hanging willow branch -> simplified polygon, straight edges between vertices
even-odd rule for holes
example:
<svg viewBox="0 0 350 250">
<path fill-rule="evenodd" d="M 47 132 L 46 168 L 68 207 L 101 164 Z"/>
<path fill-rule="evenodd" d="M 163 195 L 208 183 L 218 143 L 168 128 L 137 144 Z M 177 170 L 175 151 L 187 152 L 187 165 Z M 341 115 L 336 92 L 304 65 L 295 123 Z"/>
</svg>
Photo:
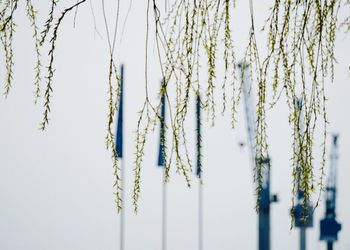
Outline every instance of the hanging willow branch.
<svg viewBox="0 0 350 250">
<path fill-rule="evenodd" d="M 13 75 L 13 68 L 14 64 L 13 57 L 13 37 L 15 30 L 14 15 L 16 8 L 17 10 L 18 1 L 7 1 L 4 4 L 4 8 L 0 12 L 1 19 L 0 26 L 0 39 L 4 49 L 6 70 L 5 86 L 4 94 L 6 98 L 8 96 L 12 85 Z"/>
<path fill-rule="evenodd" d="M 34 95 L 34 102 L 37 103 L 37 101 L 40 96 L 41 69 L 42 65 L 41 66 L 40 44 L 40 40 L 38 28 L 37 23 L 37 11 L 35 10 L 31 0 L 27 0 L 26 5 L 27 11 L 27 15 L 29 18 L 31 25 L 33 29 L 33 36 L 35 44 L 36 64 L 34 69 L 35 73 L 34 86 L 35 86 Z"/>
<path fill-rule="evenodd" d="M 292 167 L 293 176 L 300 176 L 293 181 L 293 193 L 296 194 L 296 184 L 300 183 L 299 187 L 304 194 L 304 203 L 308 202 L 317 187 L 322 191 L 325 160 L 325 144 L 327 127 L 326 98 L 324 86 L 326 79 L 334 80 L 335 49 L 335 37 L 339 24 L 337 17 L 343 1 L 335 0 L 330 1 L 308 0 L 293 1 L 287 0 L 275 0 L 263 29 L 267 34 L 267 54 L 259 54 L 256 34 L 257 26 L 254 22 L 254 10 L 253 1 L 249 0 L 251 26 L 244 60 L 251 65 L 257 89 L 256 120 L 256 156 L 262 159 L 268 156 L 267 129 L 266 117 L 268 109 L 273 107 L 284 93 L 290 111 L 289 122 L 292 127 L 293 138 Z M 171 127 L 174 133 L 172 150 L 177 156 L 182 152 L 187 152 L 184 124 L 191 98 L 195 93 L 204 92 L 204 107 L 214 125 L 216 112 L 215 94 L 217 90 L 218 55 L 222 46 L 224 50 L 223 65 L 224 79 L 222 85 L 222 103 L 225 110 L 227 100 L 226 81 L 232 85 L 231 99 L 232 123 L 234 124 L 235 113 L 241 90 L 241 82 L 235 80 L 235 67 L 236 63 L 233 48 L 234 41 L 231 35 L 230 16 L 234 7 L 234 1 L 218 1 L 208 0 L 188 1 L 174 0 L 164 22 L 160 22 L 160 12 L 155 1 L 153 1 L 157 42 L 165 85 L 176 85 L 176 94 L 172 105 L 175 109 L 175 114 L 171 118 Z M 323 123 L 322 160 L 318 163 L 313 160 L 314 134 L 318 123 Z M 294 103 L 297 97 L 303 97 L 303 114 L 305 121 L 303 131 L 299 131 L 299 122 Z M 184 157 L 180 155 L 176 160 L 176 166 L 182 166 Z M 320 178 L 316 180 L 316 168 L 320 164 Z M 271 88 L 274 96 L 268 101 L 267 92 Z M 260 189 L 261 176 L 256 179 L 258 184 L 257 193 Z M 256 172 L 261 173 L 262 164 L 258 164 Z M 203 69 L 206 69 L 206 77 L 203 76 Z M 187 180 L 187 171 L 182 172 Z M 135 164 L 140 168 L 141 160 Z M 188 169 L 191 170 L 191 165 L 188 161 Z M 166 33 L 163 27 L 169 27 Z M 297 168 L 300 173 L 296 174 Z"/>
<path fill-rule="evenodd" d="M 315 190 L 315 183 L 319 186 L 320 192 L 323 187 L 323 180 L 325 160 L 325 145 L 327 125 L 328 121 L 326 111 L 326 98 L 324 86 L 327 75 L 333 80 L 334 76 L 334 65 L 335 61 L 334 48 L 335 36 L 338 24 L 337 15 L 342 1 L 275 1 L 271 14 L 266 24 L 269 26 L 268 35 L 269 52 L 262 65 L 262 71 L 259 76 L 259 81 L 266 87 L 268 71 L 272 71 L 272 85 L 275 98 L 279 98 L 279 91 L 284 92 L 290 109 L 289 121 L 293 129 L 293 176 L 300 176 L 300 188 L 304 195 L 304 204 L 308 201 Z M 321 174 L 317 183 L 315 180 L 315 163 L 313 157 L 314 135 L 318 120 L 322 121 L 324 134 L 322 147 Z M 300 96 L 303 100 L 302 112 L 305 119 L 303 131 L 299 131 L 299 121 L 294 102 Z M 294 178 L 293 185 L 294 192 L 298 180 Z M 298 167 L 301 173 L 296 173 Z M 318 205 L 319 198 L 315 204 Z"/>
<path fill-rule="evenodd" d="M 47 124 L 49 120 L 48 116 L 51 110 L 50 107 L 51 95 L 53 90 L 52 88 L 52 84 L 54 73 L 53 63 L 54 61 L 54 54 L 56 47 L 56 43 L 58 34 L 58 30 L 62 21 L 66 14 L 74 8 L 81 4 L 85 2 L 87 0 L 83 0 L 65 9 L 61 14 L 54 26 L 53 33 L 52 37 L 50 41 L 50 49 L 48 54 L 49 58 L 49 64 L 47 68 L 47 74 L 46 79 L 47 79 L 45 92 L 44 95 L 44 108 L 43 119 L 40 125 L 40 129 L 43 130 L 45 129 Z M 53 22 L 51 18 L 50 21 L 46 23 L 46 28 L 47 26 L 49 30 L 49 26 L 48 23 Z M 43 34 L 46 35 L 46 33 Z"/>
<path fill-rule="evenodd" d="M 272 2 L 269 15 L 263 25 L 255 23 L 254 0 L 249 0 L 250 28 L 247 32 L 248 40 L 243 60 L 251 65 L 251 77 L 254 81 L 257 92 L 256 115 L 256 158 L 263 159 L 268 156 L 267 127 L 266 117 L 283 95 L 289 108 L 289 121 L 293 138 L 292 153 L 293 195 L 300 189 L 304 194 L 304 202 L 308 201 L 317 188 L 322 191 L 325 160 L 325 144 L 328 119 L 326 109 L 325 82 L 334 79 L 335 56 L 334 52 L 336 35 L 340 27 L 350 30 L 350 16 L 341 21 L 337 18 L 340 7 L 349 10 L 350 0 L 276 0 Z M 194 102 L 197 95 L 202 95 L 202 107 L 207 113 L 209 122 L 214 126 L 218 108 L 218 102 L 222 104 L 221 114 L 230 110 L 232 128 L 236 121 L 236 112 L 242 90 L 242 81 L 236 79 L 236 70 L 235 42 L 232 33 L 233 10 L 236 4 L 234 0 L 180 0 L 166 1 L 166 11 L 159 9 L 157 0 L 147 0 L 145 51 L 145 100 L 139 114 L 139 118 L 137 123 L 134 171 L 135 176 L 133 202 L 136 211 L 140 192 L 141 172 L 145 146 L 149 132 L 160 122 L 160 101 L 153 105 L 148 92 L 148 42 L 154 34 L 162 73 L 163 83 L 159 94 L 165 94 L 170 118 L 165 126 L 172 133 L 171 146 L 168 146 L 165 170 L 165 182 L 169 179 L 170 167 L 175 164 L 177 172 L 184 176 L 186 184 L 190 186 L 192 167 L 191 159 L 187 145 L 187 132 L 185 128 L 189 107 Z M 49 48 L 46 81 L 43 99 L 44 110 L 41 129 L 45 129 L 48 124 L 51 107 L 51 96 L 53 91 L 55 50 L 60 26 L 66 14 L 87 0 L 78 1 L 56 16 L 59 0 L 51 0 L 43 27 L 38 24 L 36 11 L 31 0 L 26 0 L 26 12 L 33 30 L 34 48 L 36 56 L 34 87 L 35 102 L 40 96 L 41 88 L 41 49 L 46 43 Z M 102 8 L 110 54 L 109 63 L 107 129 L 106 142 L 107 148 L 111 149 L 114 169 L 117 207 L 121 210 L 120 181 L 117 156 L 115 149 L 113 127 L 115 114 L 118 109 L 118 100 L 120 92 L 119 83 L 114 52 L 117 33 L 119 10 L 119 0 L 117 2 L 116 22 L 113 37 L 110 37 L 103 1 Z M 12 85 L 14 64 L 13 43 L 15 28 L 15 16 L 19 0 L 0 0 L 0 39 L 4 53 L 5 70 L 4 95 L 8 96 Z M 322 158 L 320 163 L 314 161 L 315 131 L 320 123 L 323 128 Z M 266 37 L 267 52 L 263 54 L 259 51 L 256 36 L 261 27 Z M 302 98 L 302 108 L 298 110 L 294 102 L 298 98 Z M 321 165 L 320 178 L 316 179 L 316 165 Z M 260 190 L 261 176 L 257 176 L 256 180 L 258 184 L 257 194 Z M 256 173 L 262 173 L 262 164 L 257 164 Z M 150 35 L 150 25 L 154 26 L 155 33 Z M 168 93 L 170 87 L 175 89 L 175 94 Z M 304 117 L 302 127 L 300 123 L 300 115 Z M 220 101 L 216 100 L 218 96 L 222 97 Z M 268 96 L 271 89 L 272 97 Z"/>
</svg>

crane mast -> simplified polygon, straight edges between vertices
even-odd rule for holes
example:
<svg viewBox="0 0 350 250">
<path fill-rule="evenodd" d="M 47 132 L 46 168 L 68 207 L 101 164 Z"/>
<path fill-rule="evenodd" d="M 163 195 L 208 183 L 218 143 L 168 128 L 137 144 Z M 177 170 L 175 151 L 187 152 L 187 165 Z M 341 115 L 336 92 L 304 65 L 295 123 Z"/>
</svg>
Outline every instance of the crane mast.
<svg viewBox="0 0 350 250">
<path fill-rule="evenodd" d="M 333 137 L 330 158 L 330 167 L 329 174 L 327 182 L 326 191 L 326 206 L 325 217 L 320 222 L 320 240 L 327 241 L 327 250 L 333 250 L 333 242 L 338 239 L 338 233 L 341 229 L 341 224 L 336 221 L 336 191 L 337 177 L 338 155 L 338 135 L 334 133 Z"/>
<path fill-rule="evenodd" d="M 244 100 L 244 104 L 246 120 L 248 142 L 249 152 L 251 159 L 251 165 L 252 171 L 255 171 L 256 167 L 255 144 L 256 133 L 255 122 L 255 117 L 254 102 L 253 98 L 251 94 L 251 90 L 252 88 L 249 74 L 249 70 L 250 66 L 242 63 L 241 62 L 238 66 L 241 71 L 242 83 L 242 87 Z"/>
<path fill-rule="evenodd" d="M 294 218 L 294 223 L 295 227 L 299 228 L 300 236 L 300 250 L 306 250 L 306 229 L 313 226 L 313 209 L 310 201 L 308 200 L 305 205 L 304 198 L 304 193 L 302 189 L 300 184 L 301 178 L 300 176 L 302 171 L 302 166 L 300 165 L 296 167 L 297 179 L 297 201 L 296 205 L 292 210 Z M 304 122 L 305 124 L 303 113 L 303 98 L 296 98 L 294 104 L 296 109 L 298 113 L 298 118 L 299 122 L 298 127 L 295 132 L 299 133 L 300 137 L 303 137 L 304 131 Z M 294 151 L 298 151 L 298 148 L 297 149 Z"/>
<path fill-rule="evenodd" d="M 256 137 L 255 118 L 255 110 L 254 101 L 251 92 L 252 87 L 249 74 L 250 66 L 244 63 L 237 64 L 241 72 L 242 82 L 242 86 L 246 119 L 248 144 L 251 161 L 251 165 L 256 184 L 259 176 L 257 165 L 262 163 L 260 176 L 261 174 L 262 180 L 260 189 L 258 193 L 258 231 L 259 235 L 258 248 L 260 250 L 270 250 L 270 204 L 277 201 L 277 195 L 270 196 L 270 161 L 269 157 L 262 158 L 257 156 L 255 152 L 259 151 L 259 147 L 262 145 L 257 145 L 255 141 Z"/>
</svg>

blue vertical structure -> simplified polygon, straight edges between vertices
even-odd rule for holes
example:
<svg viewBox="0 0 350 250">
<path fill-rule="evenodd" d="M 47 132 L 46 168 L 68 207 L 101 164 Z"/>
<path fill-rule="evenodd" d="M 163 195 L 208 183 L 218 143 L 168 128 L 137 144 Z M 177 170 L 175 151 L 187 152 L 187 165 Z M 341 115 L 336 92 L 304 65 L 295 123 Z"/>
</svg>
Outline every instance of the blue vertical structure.
<svg viewBox="0 0 350 250">
<path fill-rule="evenodd" d="M 162 93 L 161 100 L 161 104 L 160 123 L 160 130 L 159 145 L 158 164 L 159 167 L 164 167 L 165 165 L 165 158 L 164 160 L 165 152 L 165 111 L 165 95 L 166 94 Z"/>
<path fill-rule="evenodd" d="M 258 177 L 261 176 L 261 181 L 260 186 L 255 187 L 259 189 L 258 194 L 258 250 L 270 250 L 271 246 L 270 245 L 271 238 L 270 233 L 270 225 L 271 203 L 279 201 L 276 194 L 271 195 L 270 190 L 270 160 L 269 156 L 265 157 L 259 156 L 256 155 L 257 148 L 262 146 L 256 143 L 256 124 L 254 100 L 251 93 L 252 85 L 250 78 L 250 65 L 244 62 L 237 64 L 242 77 L 244 104 L 247 130 L 248 144 L 250 152 L 251 164 L 254 176 Z M 259 181 L 256 177 L 255 182 Z"/>
<path fill-rule="evenodd" d="M 124 95 L 123 91 L 124 85 L 124 65 L 121 65 L 120 70 L 120 89 L 119 104 L 119 108 L 117 124 L 116 137 L 116 151 L 119 159 L 123 157 L 123 95 Z"/>
<path fill-rule="evenodd" d="M 325 216 L 320 222 L 320 240 L 327 241 L 327 250 L 333 250 L 333 243 L 338 240 L 338 233 L 341 229 L 341 224 L 337 222 L 336 217 L 336 195 L 337 173 L 338 151 L 338 134 L 333 135 L 332 149 L 330 157 L 330 168 L 326 190 L 326 202 L 325 200 L 326 206 Z"/>
<path fill-rule="evenodd" d="M 116 147 L 117 157 L 122 160 L 121 161 L 121 165 L 120 169 L 121 173 L 121 206 L 124 207 L 124 193 L 125 187 L 124 162 L 122 159 L 123 157 L 123 105 L 124 97 L 123 99 L 124 93 L 124 65 L 122 64 L 120 68 L 120 86 L 119 105 L 117 122 L 116 139 Z M 125 221 L 124 208 L 123 208 L 120 213 L 120 250 L 124 250 L 124 227 Z"/>
<path fill-rule="evenodd" d="M 304 201 L 305 197 L 302 188 L 301 178 L 302 170 L 302 165 L 296 167 L 297 188 L 297 192 L 296 196 L 297 200 L 296 205 L 292 209 L 292 214 L 294 217 L 294 226 L 299 228 L 300 238 L 300 245 L 299 250 L 306 250 L 307 246 L 307 236 L 306 232 L 307 228 L 313 227 L 313 208 L 312 204 L 310 200 Z M 302 114 L 303 106 L 303 98 L 296 98 L 294 104 L 298 113 L 299 121 L 298 128 L 301 137 L 303 136 L 305 123 L 303 113 Z"/>
<path fill-rule="evenodd" d="M 196 172 L 197 177 L 200 178 L 201 178 L 202 169 L 201 158 L 201 117 L 201 109 L 200 105 L 201 99 L 200 101 L 200 96 L 198 93 L 196 103 L 196 130 L 197 134 L 196 135 L 197 139 L 197 143 L 196 147 L 197 151 Z"/>
<path fill-rule="evenodd" d="M 260 169 L 262 177 L 261 188 L 258 194 L 258 228 L 259 234 L 258 239 L 259 245 L 258 250 L 267 250 L 271 249 L 271 242 L 270 244 L 271 238 L 270 232 L 271 224 L 270 220 L 271 208 L 271 203 L 279 201 L 276 194 L 271 196 L 270 191 L 270 157 L 260 159 L 256 159 L 256 166 L 260 166 L 257 168 Z"/>
<path fill-rule="evenodd" d="M 201 137 L 201 101 L 199 93 L 197 94 L 196 103 L 196 149 L 197 153 L 196 158 L 196 175 L 198 179 L 198 185 L 199 183 L 198 190 L 198 250 L 202 250 L 203 248 L 203 200 L 202 179 L 202 167 L 201 150 L 202 146 Z"/>
<path fill-rule="evenodd" d="M 165 157 L 165 144 L 166 140 L 165 129 L 166 129 L 165 122 L 165 105 L 166 97 L 163 89 L 161 87 L 162 93 L 161 98 L 161 102 L 160 123 L 160 131 L 159 142 L 158 163 L 158 167 L 162 168 L 163 169 L 163 173 L 162 206 L 162 250 L 166 250 L 167 246 L 167 195 L 167 191 L 165 179 L 165 173 L 166 171 L 165 166 L 166 162 Z"/>
</svg>

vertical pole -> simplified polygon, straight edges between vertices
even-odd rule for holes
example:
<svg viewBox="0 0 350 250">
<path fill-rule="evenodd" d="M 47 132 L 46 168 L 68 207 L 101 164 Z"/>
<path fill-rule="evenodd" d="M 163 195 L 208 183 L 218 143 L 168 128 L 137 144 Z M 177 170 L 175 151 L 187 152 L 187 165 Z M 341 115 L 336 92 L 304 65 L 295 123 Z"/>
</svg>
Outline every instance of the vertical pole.
<svg viewBox="0 0 350 250">
<path fill-rule="evenodd" d="M 199 183 L 198 190 L 198 248 L 199 250 L 203 250 L 203 197 L 202 182 L 201 178 L 198 178 L 198 185 Z"/>
<path fill-rule="evenodd" d="M 163 86 L 164 82 L 163 80 L 161 83 L 161 102 L 160 125 L 159 147 L 158 158 L 158 166 L 162 168 L 163 172 L 162 187 L 162 244 L 162 250 L 166 250 L 167 246 L 167 193 L 166 172 L 167 170 L 165 164 L 166 166 L 165 159 L 165 147 L 166 139 L 165 132 L 166 134 L 165 128 L 166 130 L 165 121 L 165 103 L 166 99 L 164 85 Z"/>
<path fill-rule="evenodd" d="M 125 202 L 124 203 L 125 197 L 125 171 L 123 153 L 123 115 L 124 111 L 123 113 L 124 87 L 124 65 L 122 64 L 120 68 L 120 86 L 119 107 L 118 122 L 117 126 L 116 145 L 116 149 L 119 159 L 121 163 L 120 172 L 121 170 L 121 203 L 122 209 L 120 213 L 120 250 L 124 250 L 125 244 L 124 239 L 125 241 L 125 210 L 124 206 Z"/>
<path fill-rule="evenodd" d="M 165 173 L 166 169 L 167 168 L 163 167 L 163 180 L 162 201 L 162 250 L 166 250 L 167 248 L 167 209 L 167 184 L 165 181 Z"/>
<path fill-rule="evenodd" d="M 197 140 L 197 164 L 196 173 L 198 180 L 198 248 L 199 250 L 203 250 L 203 200 L 202 179 L 202 174 L 201 153 L 201 105 L 200 107 L 201 102 L 199 93 L 198 92 L 196 103 L 196 118 Z"/>
<path fill-rule="evenodd" d="M 270 207 L 271 203 L 270 196 L 270 165 L 269 167 L 270 162 L 269 158 L 261 161 L 263 161 L 261 168 L 262 181 L 261 185 L 261 189 L 259 193 L 259 213 L 258 217 L 259 231 L 259 245 L 258 250 L 270 250 Z"/>
<path fill-rule="evenodd" d="M 302 226 L 301 228 L 300 226 L 300 250 L 306 250 L 306 227 Z"/>
<path fill-rule="evenodd" d="M 125 227 L 125 212 L 124 214 L 125 209 L 124 205 L 125 191 L 124 193 L 125 187 L 125 176 L 124 169 L 125 171 L 124 164 L 124 160 L 121 160 L 121 197 L 122 201 L 121 206 L 122 204 L 122 209 L 120 213 L 120 250 L 124 250 L 125 242 L 124 243 L 125 231 L 124 233 Z"/>
<path fill-rule="evenodd" d="M 333 242 L 332 241 L 328 241 L 327 244 L 327 250 L 333 250 Z"/>
<path fill-rule="evenodd" d="M 259 245 L 258 249 L 261 250 L 270 250 L 270 239 L 269 230 L 270 225 L 269 218 L 269 214 L 264 211 L 260 210 L 259 213 Z"/>
</svg>

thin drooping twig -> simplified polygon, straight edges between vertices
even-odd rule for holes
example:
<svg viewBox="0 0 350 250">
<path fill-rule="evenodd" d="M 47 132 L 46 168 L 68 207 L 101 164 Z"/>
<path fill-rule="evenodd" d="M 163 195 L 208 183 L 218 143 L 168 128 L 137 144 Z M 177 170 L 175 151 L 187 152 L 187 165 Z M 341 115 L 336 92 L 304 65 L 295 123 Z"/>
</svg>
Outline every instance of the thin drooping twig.
<svg viewBox="0 0 350 250">
<path fill-rule="evenodd" d="M 45 130 L 46 127 L 49 121 L 49 117 L 48 117 L 51 110 L 50 105 L 51 95 L 53 90 L 52 88 L 52 84 L 54 73 L 53 62 L 54 64 L 54 55 L 58 33 L 58 30 L 62 21 L 66 14 L 74 8 L 81 4 L 85 2 L 87 0 L 83 0 L 67 8 L 62 12 L 55 25 L 53 30 L 53 34 L 51 40 L 50 39 L 51 44 L 50 49 L 48 54 L 49 56 L 49 64 L 47 68 L 48 72 L 46 79 L 47 79 L 46 86 L 44 94 L 44 108 L 43 119 L 40 125 L 40 130 Z"/>
</svg>

